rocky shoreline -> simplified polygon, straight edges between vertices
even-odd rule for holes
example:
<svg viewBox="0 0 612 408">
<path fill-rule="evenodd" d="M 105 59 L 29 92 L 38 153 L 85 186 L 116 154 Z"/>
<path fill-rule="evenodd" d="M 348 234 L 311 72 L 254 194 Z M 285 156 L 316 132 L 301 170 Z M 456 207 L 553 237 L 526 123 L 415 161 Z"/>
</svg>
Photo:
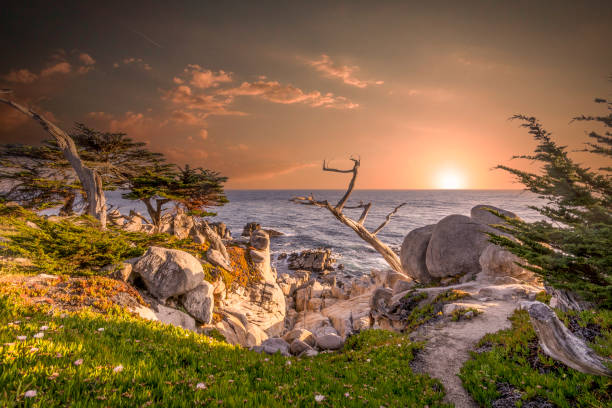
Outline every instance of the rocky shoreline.
<svg viewBox="0 0 612 408">
<path fill-rule="evenodd" d="M 449 319 L 457 316 L 473 318 L 491 301 L 514 302 L 518 307 L 520 300 L 533 300 L 542 287 L 531 273 L 518 266 L 513 255 L 489 242 L 489 233 L 502 233 L 494 227 L 505 222 L 488 210 L 492 210 L 510 217 L 516 215 L 491 206 L 480 205 L 473 208 L 470 216 L 449 215 L 436 224 L 413 230 L 406 235 L 400 251 L 404 273 L 387 270 L 374 270 L 370 274 L 356 277 L 343 272 L 329 249 L 317 249 L 278 256 L 289 264 L 290 272 L 278 274 L 271 262 L 270 233 L 256 223 L 246 224 L 242 235 L 248 234 L 248 239 L 232 240 L 230 231 L 221 223 L 210 226 L 179 213 L 169 220 L 167 231 L 178 236 L 211 243 L 206 260 L 197 258 L 185 252 L 152 246 L 142 257 L 124 263 L 113 273 L 117 278 L 135 284 L 152 306 L 135 310 L 142 316 L 197 331 L 218 330 L 229 343 L 241 345 L 260 352 L 302 356 L 309 356 L 340 349 L 348 336 L 370 328 L 402 331 L 411 330 L 407 321 L 412 311 L 435 304 L 437 318 Z M 241 286 L 226 287 L 221 279 L 211 282 L 206 281 L 203 266 L 211 265 L 231 271 L 226 245 L 236 245 L 244 251 L 258 277 Z M 473 305 L 468 307 L 466 301 L 441 303 L 437 299 L 443 293 L 459 289 Z M 132 228 L 134 223 L 126 221 L 127 228 Z"/>
</svg>

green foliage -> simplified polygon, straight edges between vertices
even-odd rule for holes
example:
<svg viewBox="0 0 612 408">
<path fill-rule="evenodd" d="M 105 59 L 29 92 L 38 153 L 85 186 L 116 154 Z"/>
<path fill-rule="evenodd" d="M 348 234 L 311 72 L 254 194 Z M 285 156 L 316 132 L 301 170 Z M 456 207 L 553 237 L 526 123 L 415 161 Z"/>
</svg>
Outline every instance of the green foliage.
<svg viewBox="0 0 612 408">
<path fill-rule="evenodd" d="M 517 238 L 518 242 L 502 236 L 492 236 L 491 241 L 508 249 L 525 261 L 524 267 L 537 273 L 549 284 L 557 288 L 570 290 L 604 308 L 612 308 L 612 213 L 612 169 L 610 165 L 595 170 L 582 166 L 570 157 L 565 146 L 560 146 L 552 139 L 552 135 L 533 117 L 518 115 L 514 119 L 518 119 L 538 143 L 534 155 L 516 156 L 541 164 L 541 174 L 536 174 L 504 166 L 497 167 L 511 173 L 529 190 L 547 200 L 547 204 L 541 207 L 531 207 L 547 218 L 545 222 L 528 223 L 514 219 L 506 219 L 509 225 L 501 228 Z M 609 130 L 612 126 L 612 103 L 598 98 L 596 102 L 605 104 L 610 114 L 601 116 L 582 116 L 574 119 L 581 121 L 590 121 L 603 126 L 604 134 L 593 131 L 588 136 L 596 141 L 586 143 L 586 152 L 602 156 L 606 159 L 612 159 L 612 134 Z"/>
<path fill-rule="evenodd" d="M 610 379 L 603 377 L 583 374 L 556 362 L 545 355 L 538 345 L 537 337 L 531 325 L 526 311 L 517 311 L 511 318 L 512 328 L 488 335 L 481 339 L 477 347 L 492 349 L 479 353 L 472 353 L 472 359 L 465 363 L 461 370 L 460 376 L 467 391 L 482 406 L 489 406 L 499 397 L 498 384 L 508 383 L 521 393 L 523 401 L 539 397 L 549 401 L 560 407 L 598 407 L 609 406 L 612 400 Z M 589 311 L 579 316 L 580 321 L 585 325 L 590 321 L 595 321 L 602 327 L 602 336 L 597 338 L 594 347 L 603 355 L 612 356 L 612 314 L 608 311 Z"/>
<path fill-rule="evenodd" d="M 49 205 L 65 203 L 65 211 L 70 214 L 74 202 L 75 192 L 81 190 L 79 180 L 54 139 L 47 139 L 39 146 L 12 144 L 0 146 L 0 158 L 4 168 L 0 173 L 0 178 L 15 185 L 10 191 L 4 194 L 4 199 L 17 201 L 25 206 L 38 209 Z M 126 187 L 128 180 L 154 164 L 163 163 L 163 155 L 143 149 L 144 143 L 134 141 L 122 133 L 99 132 L 77 122 L 70 134 L 74 141 L 80 156 L 86 166 L 96 171 L 101 176 L 104 190 L 113 190 Z"/>
<path fill-rule="evenodd" d="M 27 406 L 51 407 L 72 405 L 87 406 L 141 406 L 164 407 L 221 406 L 237 407 L 334 406 L 377 406 L 450 407 L 442 402 L 443 392 L 439 382 L 424 375 L 413 373 L 409 366 L 418 345 L 411 343 L 407 337 L 376 330 L 366 331 L 349 339 L 345 348 L 339 352 L 301 359 L 255 353 L 214 339 L 178 328 L 135 318 L 118 309 L 102 315 L 87 311 L 66 314 L 50 313 L 47 307 L 22 305 L 17 297 L 0 297 L 0 406 Z M 48 327 L 42 339 L 33 338 L 43 325 Z M 31 399 L 23 397 L 27 390 L 36 390 L 37 396 Z M 314 395 L 324 395 L 324 400 L 317 404 Z M 28 336 L 24 342 L 16 338 L 22 335 Z M 79 366 L 73 362 L 83 360 Z"/>
</svg>

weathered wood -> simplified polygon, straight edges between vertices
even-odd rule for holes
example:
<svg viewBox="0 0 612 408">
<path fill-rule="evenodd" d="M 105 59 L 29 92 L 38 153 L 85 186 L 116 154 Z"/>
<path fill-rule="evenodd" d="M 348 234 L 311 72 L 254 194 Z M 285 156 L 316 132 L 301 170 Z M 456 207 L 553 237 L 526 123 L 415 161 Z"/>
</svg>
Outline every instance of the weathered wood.
<svg viewBox="0 0 612 408">
<path fill-rule="evenodd" d="M 538 337 L 540 345 L 545 354 L 562 363 L 583 373 L 612 377 L 612 370 L 605 364 L 612 365 L 612 360 L 606 359 L 598 355 L 588 346 L 586 342 L 573 334 L 560 320 L 556 315 L 553 309 L 541 302 L 531 302 L 527 307 L 531 322 Z"/>
<path fill-rule="evenodd" d="M 354 230 L 358 236 L 375 249 L 385 260 L 393 270 L 404 275 L 400 260 L 397 254 L 381 241 L 377 238 L 376 234 L 382 230 L 390 221 L 392 216 L 407 203 L 403 203 L 396 207 L 391 213 L 387 215 L 386 220 L 373 232 L 368 231 L 363 224 L 373 203 L 361 203 L 356 206 L 345 206 L 354 188 L 360 164 L 360 159 L 351 158 L 354 164 L 352 169 L 346 170 L 342 170 L 328 167 L 325 161 L 323 163 L 323 171 L 343 173 L 352 173 L 352 177 L 349 183 L 347 190 L 336 206 L 332 206 L 327 200 L 319 201 L 315 199 L 313 194 L 306 196 L 293 197 L 291 201 L 300 204 L 327 208 L 340 222 Z M 358 222 L 348 217 L 342 212 L 344 208 L 364 208 Z"/>
<path fill-rule="evenodd" d="M 4 103 L 30 117 L 40 124 L 57 142 L 65 157 L 69 162 L 75 171 L 80 181 L 86 196 L 88 213 L 99 220 L 102 229 L 106 229 L 106 202 L 101 177 L 97 172 L 85 166 L 79 155 L 76 147 L 71 137 L 54 124 L 41 115 L 10 100 L 0 98 L 0 102 Z M 3 89 L 0 93 L 10 93 Z"/>
</svg>

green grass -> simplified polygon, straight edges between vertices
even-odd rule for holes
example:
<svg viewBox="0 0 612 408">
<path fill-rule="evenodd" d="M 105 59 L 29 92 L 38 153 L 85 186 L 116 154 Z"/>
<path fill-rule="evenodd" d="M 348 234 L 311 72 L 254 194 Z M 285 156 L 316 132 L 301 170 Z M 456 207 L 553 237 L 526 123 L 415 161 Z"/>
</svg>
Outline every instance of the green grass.
<svg viewBox="0 0 612 408">
<path fill-rule="evenodd" d="M 562 407 L 612 407 L 612 379 L 584 374 L 556 362 L 544 354 L 537 343 L 537 338 L 526 311 L 517 311 L 511 318 L 512 328 L 485 336 L 476 347 L 491 347 L 490 351 L 472 354 L 472 358 L 463 366 L 460 376 L 466 389 L 481 406 L 488 407 L 500 396 L 496 385 L 503 383 L 509 384 L 523 394 L 523 401 L 540 397 Z M 589 311 L 577 316 L 580 322 L 585 325 L 589 322 L 596 322 L 602 329 L 602 335 L 595 340 L 594 348 L 603 355 L 612 356 L 612 313 L 608 311 L 593 312 Z"/>
<path fill-rule="evenodd" d="M 287 406 L 376 406 L 441 407 L 443 395 L 442 387 L 435 379 L 412 373 L 409 364 L 418 345 L 410 342 L 405 336 L 377 330 L 366 331 L 349 339 L 342 351 L 304 359 L 262 355 L 178 328 L 140 320 L 118 309 L 110 310 L 104 316 L 88 310 L 68 314 L 49 313 L 49 306 L 22 305 L 17 296 L 0 296 L 0 407 L 33 406 L 43 407 L 66 406 L 154 406 L 165 407 L 228 406 L 276 407 Z M 32 338 L 42 326 L 49 326 L 42 339 Z M 36 390 L 37 397 L 24 398 L 26 390 Z M 314 401 L 318 393 L 326 398 L 320 404 Z M 16 336 L 27 335 L 27 340 L 19 341 Z M 113 370 L 120 365 L 124 368 L 119 373 Z M 78 367 L 73 363 L 82 360 Z"/>
</svg>

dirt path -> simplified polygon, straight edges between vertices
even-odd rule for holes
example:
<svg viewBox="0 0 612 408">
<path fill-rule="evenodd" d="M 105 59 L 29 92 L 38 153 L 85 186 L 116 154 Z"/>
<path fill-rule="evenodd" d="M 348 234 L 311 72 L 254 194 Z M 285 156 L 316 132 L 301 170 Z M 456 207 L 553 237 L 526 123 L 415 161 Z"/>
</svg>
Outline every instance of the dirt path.
<svg viewBox="0 0 612 408">
<path fill-rule="evenodd" d="M 428 374 L 440 380 L 444 386 L 446 391 L 445 401 L 454 404 L 458 408 L 470 408 L 478 406 L 464 389 L 458 375 L 462 366 L 469 358 L 469 351 L 474 349 L 475 344 L 486 334 L 509 328 L 511 324 L 508 318 L 517 306 L 517 301 L 506 301 L 494 300 L 483 302 L 472 300 L 457 302 L 466 307 L 474 307 L 484 312 L 471 320 L 455 322 L 446 320 L 432 325 L 424 326 L 411 336 L 415 340 L 427 342 L 424 349 L 415 360 L 414 369 Z"/>
</svg>

